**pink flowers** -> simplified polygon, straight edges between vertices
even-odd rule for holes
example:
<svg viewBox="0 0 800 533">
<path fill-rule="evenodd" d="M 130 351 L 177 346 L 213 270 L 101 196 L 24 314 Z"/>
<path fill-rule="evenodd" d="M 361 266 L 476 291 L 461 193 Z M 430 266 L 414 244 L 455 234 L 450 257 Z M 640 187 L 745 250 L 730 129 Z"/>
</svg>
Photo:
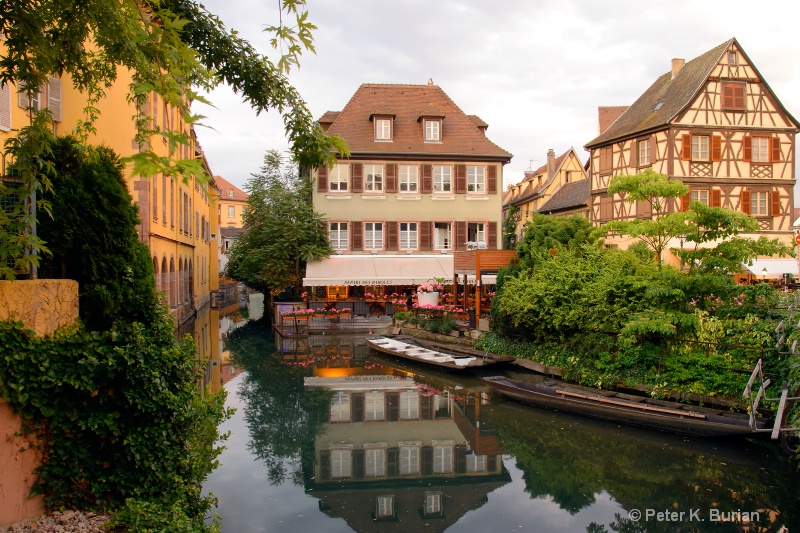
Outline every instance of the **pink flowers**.
<svg viewBox="0 0 800 533">
<path fill-rule="evenodd" d="M 434 292 L 443 292 L 443 286 L 438 283 L 433 283 L 431 284 L 424 284 L 417 287 L 417 292 L 427 293 Z"/>
</svg>

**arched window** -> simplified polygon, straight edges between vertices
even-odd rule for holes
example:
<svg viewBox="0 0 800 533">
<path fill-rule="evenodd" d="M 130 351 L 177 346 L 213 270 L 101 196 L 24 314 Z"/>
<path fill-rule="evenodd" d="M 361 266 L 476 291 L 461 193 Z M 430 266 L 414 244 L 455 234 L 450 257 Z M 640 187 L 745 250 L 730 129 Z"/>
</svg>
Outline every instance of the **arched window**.
<svg viewBox="0 0 800 533">
<path fill-rule="evenodd" d="M 160 272 L 159 277 L 159 290 L 163 293 L 168 304 L 170 296 L 168 290 L 169 290 L 168 279 L 168 269 L 167 260 L 165 256 L 162 259 Z"/>
<path fill-rule="evenodd" d="M 160 289 L 159 267 L 157 258 L 154 255 L 153 260 L 153 264 L 154 274 L 155 284 L 156 290 L 160 290 Z"/>
<path fill-rule="evenodd" d="M 178 290 L 176 274 L 175 269 L 175 264 L 174 257 L 170 257 L 169 284 L 169 303 L 171 307 L 177 306 L 178 298 Z"/>
</svg>

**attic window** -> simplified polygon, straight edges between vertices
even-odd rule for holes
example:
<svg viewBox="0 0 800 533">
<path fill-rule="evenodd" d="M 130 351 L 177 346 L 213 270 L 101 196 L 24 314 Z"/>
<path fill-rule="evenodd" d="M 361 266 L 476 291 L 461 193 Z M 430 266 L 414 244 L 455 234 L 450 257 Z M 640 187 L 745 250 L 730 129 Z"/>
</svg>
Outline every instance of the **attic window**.
<svg viewBox="0 0 800 533">
<path fill-rule="evenodd" d="M 653 110 L 654 112 L 659 110 L 663 105 L 663 102 L 658 102 L 655 106 Z"/>
<path fill-rule="evenodd" d="M 732 65 L 733 66 L 738 64 L 737 52 L 733 51 L 729 51 L 728 54 L 728 65 Z"/>
<path fill-rule="evenodd" d="M 427 142 L 441 142 L 441 119 L 424 119 L 424 140 Z"/>
<path fill-rule="evenodd" d="M 232 189 L 228 189 L 227 192 L 229 197 L 234 197 L 234 191 Z"/>
<path fill-rule="evenodd" d="M 392 141 L 392 122 L 391 118 L 387 117 L 379 118 L 375 117 L 374 122 L 375 128 L 374 133 L 374 137 L 376 141 Z"/>
</svg>

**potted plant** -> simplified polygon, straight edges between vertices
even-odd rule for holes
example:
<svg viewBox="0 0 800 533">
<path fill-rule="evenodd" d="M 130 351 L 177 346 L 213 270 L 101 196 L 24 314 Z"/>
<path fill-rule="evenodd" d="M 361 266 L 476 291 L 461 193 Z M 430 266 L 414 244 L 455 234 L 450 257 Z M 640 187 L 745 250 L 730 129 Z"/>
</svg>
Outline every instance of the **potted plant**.
<svg viewBox="0 0 800 533">
<path fill-rule="evenodd" d="M 352 310 L 349 308 L 341 308 L 338 313 L 340 317 L 348 317 L 352 316 Z"/>
<path fill-rule="evenodd" d="M 441 284 L 435 282 L 431 284 L 424 284 L 417 287 L 417 301 L 419 306 L 438 306 L 439 300 L 439 293 L 441 292 L 442 288 Z"/>
</svg>

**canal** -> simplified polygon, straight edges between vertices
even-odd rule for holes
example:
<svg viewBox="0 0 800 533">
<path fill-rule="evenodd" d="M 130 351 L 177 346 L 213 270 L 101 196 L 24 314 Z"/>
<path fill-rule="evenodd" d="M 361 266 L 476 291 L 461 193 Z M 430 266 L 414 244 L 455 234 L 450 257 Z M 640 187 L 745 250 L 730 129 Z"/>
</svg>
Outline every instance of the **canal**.
<svg viewBox="0 0 800 533">
<path fill-rule="evenodd" d="M 222 429 L 231 433 L 217 468 L 203 488 L 216 496 L 224 533 L 295 531 L 345 532 L 349 531 L 568 532 L 655 531 L 779 531 L 800 529 L 800 482 L 795 466 L 767 441 L 694 439 L 617 425 L 513 403 L 490 392 L 476 374 L 454 374 L 406 364 L 370 352 L 362 336 L 321 336 L 281 341 L 264 322 L 233 317 L 220 317 L 222 369 L 216 378 L 228 392 L 228 405 L 237 411 Z M 483 375 L 515 372 L 514 367 L 484 371 Z"/>
</svg>

